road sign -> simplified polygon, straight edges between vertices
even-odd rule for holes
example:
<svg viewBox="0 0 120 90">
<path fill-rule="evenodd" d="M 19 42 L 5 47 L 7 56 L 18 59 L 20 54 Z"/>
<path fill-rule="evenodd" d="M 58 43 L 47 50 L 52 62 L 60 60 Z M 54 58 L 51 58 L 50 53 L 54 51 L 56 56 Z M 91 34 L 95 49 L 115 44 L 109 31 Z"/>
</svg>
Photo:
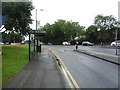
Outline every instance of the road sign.
<svg viewBox="0 0 120 90">
<path fill-rule="evenodd" d="M 4 24 L 7 18 L 7 16 L 0 16 L 0 27 Z"/>
</svg>

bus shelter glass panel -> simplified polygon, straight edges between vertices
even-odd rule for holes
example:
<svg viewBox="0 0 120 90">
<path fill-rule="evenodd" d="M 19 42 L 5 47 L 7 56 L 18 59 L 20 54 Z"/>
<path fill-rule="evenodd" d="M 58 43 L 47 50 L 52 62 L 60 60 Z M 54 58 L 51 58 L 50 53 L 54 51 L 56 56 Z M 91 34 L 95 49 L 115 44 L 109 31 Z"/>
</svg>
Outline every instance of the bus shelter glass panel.
<svg viewBox="0 0 120 90">
<path fill-rule="evenodd" d="M 30 57 L 34 54 L 35 50 L 35 35 L 34 34 L 30 34 L 30 50 L 29 54 L 30 52 Z"/>
</svg>

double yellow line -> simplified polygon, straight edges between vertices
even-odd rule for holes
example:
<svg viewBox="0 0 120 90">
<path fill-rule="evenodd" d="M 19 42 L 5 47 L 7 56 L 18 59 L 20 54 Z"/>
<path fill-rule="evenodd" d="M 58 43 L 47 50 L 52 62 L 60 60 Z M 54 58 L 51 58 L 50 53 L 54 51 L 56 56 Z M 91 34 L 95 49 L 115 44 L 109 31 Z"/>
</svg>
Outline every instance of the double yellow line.
<svg viewBox="0 0 120 90">
<path fill-rule="evenodd" d="M 55 54 L 53 50 L 49 48 L 49 49 L 51 52 L 52 53 L 53 53 L 55 59 L 58 60 L 59 65 L 60 65 L 65 76 L 71 89 L 73 90 L 76 89 L 80 90 L 80 88 L 75 80 L 72 76 L 68 69 L 67 68 L 62 61 L 60 57 Z"/>
</svg>

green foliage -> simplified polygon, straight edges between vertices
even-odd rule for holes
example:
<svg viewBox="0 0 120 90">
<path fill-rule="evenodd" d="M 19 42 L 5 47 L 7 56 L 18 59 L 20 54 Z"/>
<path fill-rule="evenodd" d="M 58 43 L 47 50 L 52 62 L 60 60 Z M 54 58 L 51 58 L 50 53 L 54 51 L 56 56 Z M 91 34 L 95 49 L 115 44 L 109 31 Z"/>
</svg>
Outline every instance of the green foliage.
<svg viewBox="0 0 120 90">
<path fill-rule="evenodd" d="M 91 42 L 95 42 L 96 40 L 97 35 L 98 31 L 97 33 L 97 27 L 93 25 L 89 26 L 86 30 L 86 35 L 85 33 L 86 37 L 86 41 L 87 40 Z"/>
<path fill-rule="evenodd" d="M 43 28 L 43 30 L 44 30 L 48 31 L 46 33 L 45 39 L 44 37 L 44 42 L 46 42 L 46 43 L 50 42 L 54 44 L 62 44 L 63 41 L 74 41 L 76 37 L 79 37 L 83 35 L 85 31 L 84 32 L 84 27 L 79 25 L 79 23 L 77 22 L 67 21 L 63 20 L 59 20 L 57 21 L 53 24 L 51 26 L 48 22 Z"/>
<path fill-rule="evenodd" d="M 109 16 L 97 15 L 95 18 L 94 23 L 97 28 L 97 29 L 102 30 L 104 30 L 113 29 L 117 23 L 117 22 L 114 16 L 111 15 Z"/>
<path fill-rule="evenodd" d="M 95 17 L 94 24 L 94 25 L 89 26 L 86 30 L 86 40 L 96 43 L 94 42 L 109 42 L 114 41 L 115 37 L 115 30 L 119 28 L 116 26 L 120 25 L 120 23 L 116 21 L 115 17 L 111 15 L 109 16 L 98 15 Z M 118 31 L 118 38 L 119 36 L 119 29 Z"/>
<path fill-rule="evenodd" d="M 75 39 L 75 38 L 80 36 L 83 35 L 84 29 L 84 27 L 79 25 L 79 23 L 77 22 L 68 21 L 64 24 L 63 28 L 65 36 L 66 41 L 67 40 L 71 40 L 70 41 Z"/>
<path fill-rule="evenodd" d="M 28 31 L 31 30 L 29 26 L 29 24 L 33 23 L 32 22 L 31 15 L 31 10 L 33 10 L 33 7 L 31 2 L 3 2 L 2 5 L 2 14 L 6 16 L 8 16 L 8 18 L 4 25 L 4 28 L 8 31 L 12 31 L 14 27 L 15 30 L 19 30 L 21 34 L 25 35 L 28 34 Z"/>
<path fill-rule="evenodd" d="M 3 48 L 2 52 L 3 50 L 2 63 L 2 80 L 3 86 L 8 82 L 11 77 L 12 77 L 17 73 L 27 64 L 28 60 L 28 46 L 26 45 L 3 45 L 2 49 Z"/>
<path fill-rule="evenodd" d="M 2 35 L 2 39 L 4 40 L 2 40 L 5 44 L 6 42 L 11 43 L 21 43 L 24 39 L 24 38 L 20 33 L 16 33 L 12 32 L 11 34 L 10 31 L 7 35 L 7 33 L 3 33 Z"/>
</svg>

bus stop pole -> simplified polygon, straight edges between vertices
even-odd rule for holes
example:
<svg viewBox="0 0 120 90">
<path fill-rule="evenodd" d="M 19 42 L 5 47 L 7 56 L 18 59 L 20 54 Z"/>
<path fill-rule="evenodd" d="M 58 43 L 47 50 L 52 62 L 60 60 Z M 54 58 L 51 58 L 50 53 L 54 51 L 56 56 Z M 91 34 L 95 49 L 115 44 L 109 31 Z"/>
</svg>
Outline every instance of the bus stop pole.
<svg viewBox="0 0 120 90">
<path fill-rule="evenodd" d="M 31 57 L 30 54 L 30 42 L 31 44 L 30 39 L 30 32 L 29 34 L 29 62 L 31 58 L 30 57 Z"/>
</svg>

